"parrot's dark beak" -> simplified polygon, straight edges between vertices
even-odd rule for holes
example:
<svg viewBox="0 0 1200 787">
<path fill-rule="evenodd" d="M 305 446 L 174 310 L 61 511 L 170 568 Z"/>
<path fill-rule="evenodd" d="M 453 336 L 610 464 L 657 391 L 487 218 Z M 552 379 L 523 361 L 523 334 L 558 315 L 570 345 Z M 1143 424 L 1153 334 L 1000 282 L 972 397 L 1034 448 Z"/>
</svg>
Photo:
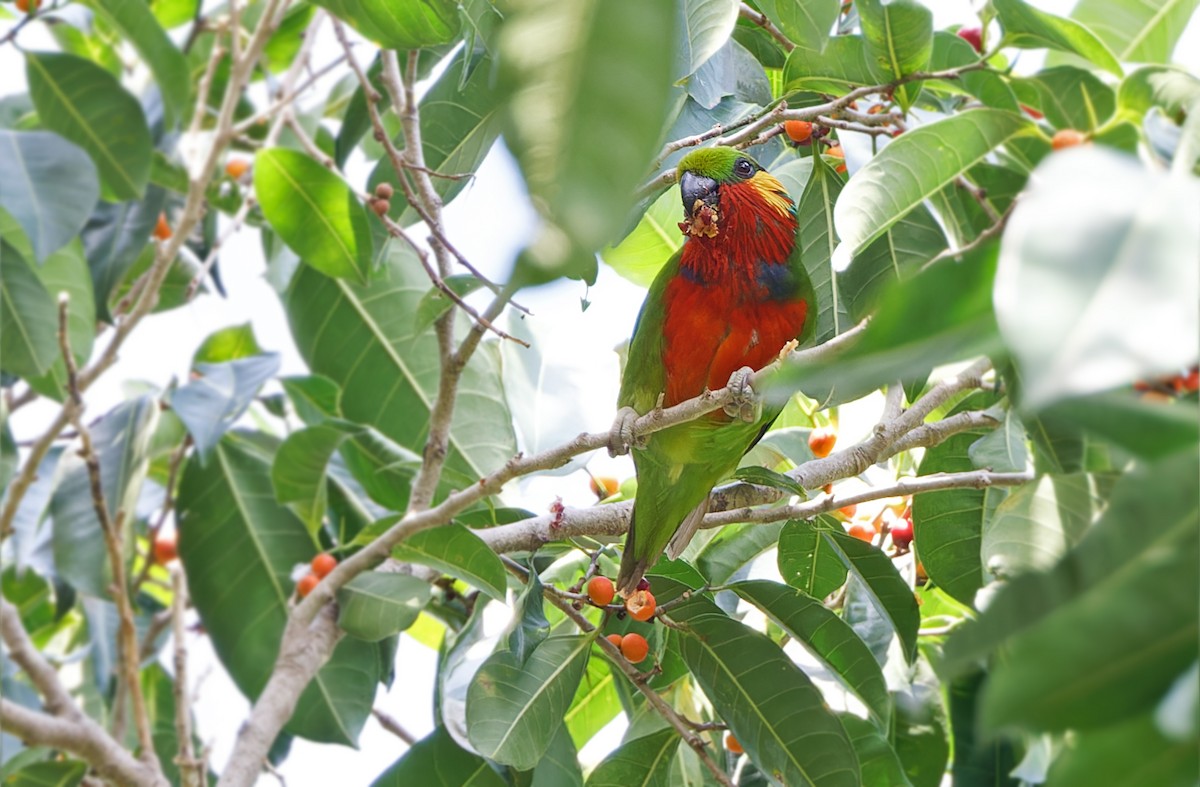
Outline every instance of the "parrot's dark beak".
<svg viewBox="0 0 1200 787">
<path fill-rule="evenodd" d="M 684 172 L 680 181 L 682 200 L 686 215 L 689 219 L 694 218 L 699 208 L 698 201 L 714 210 L 718 208 L 718 184 L 714 179 L 695 174 L 691 172 Z"/>
</svg>

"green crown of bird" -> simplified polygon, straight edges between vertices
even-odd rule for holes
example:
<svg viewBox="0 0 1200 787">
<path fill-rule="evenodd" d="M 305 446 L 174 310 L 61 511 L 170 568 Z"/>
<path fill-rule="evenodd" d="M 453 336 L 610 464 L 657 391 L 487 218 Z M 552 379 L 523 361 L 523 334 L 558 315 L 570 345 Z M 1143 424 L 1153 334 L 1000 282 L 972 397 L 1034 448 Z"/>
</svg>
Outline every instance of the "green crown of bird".
<svg viewBox="0 0 1200 787">
<path fill-rule="evenodd" d="M 694 150 L 680 161 L 677 173 L 685 213 L 680 226 L 686 237 L 683 247 L 665 263 L 650 287 L 635 324 L 618 401 L 623 411 L 645 414 L 660 404 L 666 408 L 728 384 L 739 370 L 757 370 L 773 361 L 793 341 L 803 341 L 812 331 L 816 313 L 813 288 L 800 259 L 795 204 L 782 184 L 746 153 L 726 146 Z M 782 409 L 739 404 L 654 433 L 633 454 L 638 483 L 631 522 L 616 585 L 624 597 L 636 591 L 647 569 L 666 551 L 672 559 L 681 553 L 704 519 L 711 488 L 734 473 L 742 456 L 761 438 Z"/>
</svg>

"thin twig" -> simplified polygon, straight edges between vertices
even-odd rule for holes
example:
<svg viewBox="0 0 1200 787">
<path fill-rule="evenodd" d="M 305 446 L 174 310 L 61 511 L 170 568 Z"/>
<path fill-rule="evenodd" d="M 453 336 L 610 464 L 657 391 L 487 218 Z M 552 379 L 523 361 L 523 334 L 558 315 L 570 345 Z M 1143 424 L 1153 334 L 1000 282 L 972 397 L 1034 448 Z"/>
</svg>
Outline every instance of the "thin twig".
<svg viewBox="0 0 1200 787">
<path fill-rule="evenodd" d="M 192 743 L 191 696 L 188 685 L 188 659 L 186 641 L 185 613 L 187 605 L 187 587 L 182 565 L 177 563 L 171 570 L 173 595 L 170 615 L 174 645 L 173 663 L 174 669 L 175 728 L 178 751 L 175 761 L 179 769 L 183 787 L 198 787 L 206 782 L 202 761 L 196 758 Z"/>
<path fill-rule="evenodd" d="M 410 746 L 416 742 L 417 738 L 407 730 L 395 719 L 385 712 L 378 708 L 373 708 L 372 714 L 384 729 L 396 736 Z"/>
<path fill-rule="evenodd" d="M 781 46 L 785 52 L 790 52 L 797 46 L 779 30 L 764 13 L 757 11 L 743 2 L 738 10 L 740 16 L 753 22 L 761 27 L 773 37 Z"/>
</svg>

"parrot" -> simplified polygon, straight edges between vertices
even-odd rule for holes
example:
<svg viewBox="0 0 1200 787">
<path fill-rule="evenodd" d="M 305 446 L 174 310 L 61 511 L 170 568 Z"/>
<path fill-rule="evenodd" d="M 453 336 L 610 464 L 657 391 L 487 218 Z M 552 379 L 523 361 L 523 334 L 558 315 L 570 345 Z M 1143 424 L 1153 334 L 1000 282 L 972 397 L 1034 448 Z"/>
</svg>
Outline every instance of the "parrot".
<svg viewBox="0 0 1200 787">
<path fill-rule="evenodd" d="M 646 571 L 665 550 L 670 558 L 679 557 L 707 512 L 709 492 L 716 484 L 732 475 L 744 454 L 758 442 L 782 409 L 756 403 L 747 382 L 749 373 L 769 364 L 785 350 L 808 339 L 815 327 L 815 293 L 801 260 L 795 204 L 782 184 L 747 153 L 728 147 L 699 148 L 682 158 L 676 171 L 684 210 L 684 243 L 659 271 L 649 289 L 635 323 L 617 403 L 627 420 L 730 385 L 743 387 L 735 402 L 723 410 L 649 434 L 632 452 L 638 483 L 631 520 L 616 585 L 624 598 L 637 591 Z"/>
</svg>

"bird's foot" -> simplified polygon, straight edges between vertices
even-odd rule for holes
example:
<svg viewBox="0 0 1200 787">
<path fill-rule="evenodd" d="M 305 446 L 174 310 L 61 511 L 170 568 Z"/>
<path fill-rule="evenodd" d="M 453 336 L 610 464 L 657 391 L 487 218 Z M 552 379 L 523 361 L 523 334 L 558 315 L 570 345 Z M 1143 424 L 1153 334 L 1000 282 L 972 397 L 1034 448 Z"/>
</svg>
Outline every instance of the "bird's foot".
<svg viewBox="0 0 1200 787">
<path fill-rule="evenodd" d="M 636 445 L 640 447 L 640 440 L 633 434 L 633 426 L 640 415 L 631 407 L 621 407 L 610 430 L 608 446 L 609 455 L 613 457 L 629 454 L 631 448 Z"/>
<path fill-rule="evenodd" d="M 747 423 L 753 423 L 761 418 L 762 406 L 762 401 L 752 387 L 750 382 L 754 373 L 749 367 L 742 367 L 731 375 L 727 387 L 731 392 L 729 400 L 722 409 L 729 417 L 739 419 Z"/>
</svg>

